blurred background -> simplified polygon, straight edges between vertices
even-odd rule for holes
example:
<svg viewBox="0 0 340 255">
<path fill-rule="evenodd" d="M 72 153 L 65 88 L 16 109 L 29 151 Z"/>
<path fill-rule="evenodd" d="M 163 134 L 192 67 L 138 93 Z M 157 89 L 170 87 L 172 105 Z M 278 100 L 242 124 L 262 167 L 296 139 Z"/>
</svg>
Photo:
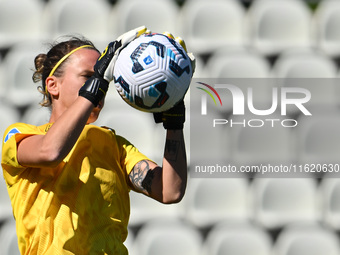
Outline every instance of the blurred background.
<svg viewBox="0 0 340 255">
<path fill-rule="evenodd" d="M 312 108 L 313 118 L 305 118 L 291 111 L 289 116 L 299 119 L 299 126 L 283 133 L 281 129 L 261 133 L 246 129 L 237 129 L 230 131 L 227 158 L 232 162 L 245 162 L 249 165 L 268 160 L 269 152 L 278 150 L 294 158 L 294 163 L 330 163 L 339 164 L 340 152 L 340 103 L 338 87 L 340 51 L 340 1 L 334 0 L 120 0 L 0 0 L 0 134 L 2 138 L 5 128 L 16 121 L 39 125 L 49 121 L 49 110 L 39 106 L 41 97 L 31 79 L 35 55 L 46 52 L 50 43 L 64 35 L 82 35 L 93 41 L 100 50 L 127 30 L 143 25 L 155 32 L 168 31 L 185 39 L 188 49 L 194 53 L 197 59 L 195 79 L 214 78 L 305 78 L 333 80 L 327 86 L 315 88 Z M 238 178 L 189 178 L 187 192 L 182 202 L 176 205 L 162 205 L 139 194 L 131 192 L 131 217 L 126 244 L 132 255 L 174 254 L 211 255 L 340 255 L 340 179 L 326 174 L 310 174 L 304 178 L 258 178 L 252 175 L 245 175 Z M 140 112 L 128 106 L 111 86 L 103 112 L 96 124 L 110 126 L 133 143 L 143 152 L 160 163 L 164 149 L 165 133 L 162 127 L 155 125 L 151 114 Z M 5 183 L 0 177 L 0 253 L 4 255 L 15 255 L 17 251 L 14 221 Z M 185 129 L 188 153 L 190 157 L 190 133 L 197 127 L 191 127 L 189 117 Z M 186 96 L 186 106 L 190 109 L 190 97 Z"/>
</svg>

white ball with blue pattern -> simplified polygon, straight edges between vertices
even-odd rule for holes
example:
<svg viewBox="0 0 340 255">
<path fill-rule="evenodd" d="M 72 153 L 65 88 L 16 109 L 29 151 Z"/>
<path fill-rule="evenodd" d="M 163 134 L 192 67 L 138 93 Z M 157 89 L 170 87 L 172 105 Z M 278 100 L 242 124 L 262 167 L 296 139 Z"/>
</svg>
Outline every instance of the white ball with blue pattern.
<svg viewBox="0 0 340 255">
<path fill-rule="evenodd" d="M 146 34 L 139 37 L 127 45 L 121 52 L 116 61 L 114 71 L 114 80 L 116 88 L 121 97 L 131 106 L 139 110 L 149 112 L 161 112 L 169 109 L 182 99 L 183 99 L 189 87 L 193 72 L 189 56 L 180 44 L 173 39 L 163 34 L 154 33 L 152 34 Z"/>
</svg>

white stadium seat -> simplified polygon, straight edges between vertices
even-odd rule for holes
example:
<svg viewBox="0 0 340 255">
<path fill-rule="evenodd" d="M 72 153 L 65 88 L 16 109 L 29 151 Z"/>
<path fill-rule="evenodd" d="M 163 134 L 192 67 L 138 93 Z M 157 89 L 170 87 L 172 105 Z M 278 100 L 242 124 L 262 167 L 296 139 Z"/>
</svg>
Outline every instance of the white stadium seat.
<svg viewBox="0 0 340 255">
<path fill-rule="evenodd" d="M 127 1 L 120 1 L 114 6 L 110 15 L 110 24 L 111 30 L 117 31 L 120 35 L 121 34 L 132 29 L 143 25 L 153 32 L 159 33 L 168 32 L 173 33 L 174 36 L 179 36 L 176 29 L 176 21 L 178 13 L 178 7 L 174 1 L 164 0 L 146 0 L 142 1 L 136 0 L 131 0 Z"/>
<path fill-rule="evenodd" d="M 194 80 L 196 78 L 205 78 L 205 64 L 202 58 L 198 56 L 195 56 L 196 60 L 195 67 L 195 71 L 193 75 Z M 188 48 L 188 51 L 191 52 L 191 50 L 192 49 Z"/>
<path fill-rule="evenodd" d="M 42 14 L 44 5 L 42 1 L 38 0 L 18 0 L 14 1 L 10 0 L 0 0 L 0 49 L 11 47 L 15 43 L 22 42 L 26 42 L 32 40 L 36 40 L 44 38 L 44 34 L 42 30 Z"/>
<path fill-rule="evenodd" d="M 38 126 L 48 123 L 50 118 L 51 113 L 51 109 L 47 107 L 43 107 L 36 103 L 34 103 L 26 108 L 25 112 L 21 119 L 22 122 Z"/>
<path fill-rule="evenodd" d="M 205 67 L 206 73 L 205 78 L 268 78 L 270 73 L 270 64 L 268 60 L 256 52 L 255 52 L 243 47 L 224 47 L 215 51 L 208 61 Z"/>
<path fill-rule="evenodd" d="M 0 99 L 0 117 L 2 121 L 0 123 L 0 135 L 1 139 L 3 138 L 5 130 L 7 129 L 7 127 L 14 123 L 19 122 L 20 118 L 20 116 L 19 112 L 16 107 L 6 101 Z M 0 146 L 1 148 L 2 146 L 2 142 Z"/>
<path fill-rule="evenodd" d="M 124 242 L 125 247 L 128 249 L 129 252 L 132 248 L 134 243 L 135 237 L 135 236 L 132 230 L 130 230 L 132 229 L 128 227 L 128 235 L 125 241 Z M 131 253 L 132 252 L 128 253 L 131 254 Z"/>
<path fill-rule="evenodd" d="M 187 117 L 190 121 L 190 130 L 188 130 L 190 141 L 190 162 L 191 165 L 194 166 L 214 164 L 222 164 L 227 163 L 230 158 L 230 131 L 223 125 L 216 125 L 214 128 L 212 123 L 213 119 L 219 119 L 221 118 L 218 112 L 213 112 L 215 113 L 210 113 L 206 116 L 197 114 L 192 114 Z"/>
<path fill-rule="evenodd" d="M 336 231 L 340 231 L 340 202 L 339 204 L 340 198 L 340 179 L 333 175 L 338 173 L 335 172 L 339 170 L 339 165 L 335 165 L 336 169 L 334 169 L 334 173 L 330 173 L 325 175 L 322 179 L 320 183 L 319 190 L 319 195 L 321 200 L 322 212 L 322 222 L 332 229 Z"/>
<path fill-rule="evenodd" d="M 321 164 L 325 163 L 329 164 L 339 163 L 340 143 L 339 145 L 340 135 L 339 131 L 340 127 L 340 116 L 339 111 L 335 109 L 333 110 L 326 108 L 326 110 L 321 111 L 319 107 L 319 111 L 311 109 L 312 116 L 303 117 L 299 119 L 299 124 L 296 130 L 296 139 L 298 155 L 298 162 L 301 164 Z"/>
<path fill-rule="evenodd" d="M 130 253 L 133 255 L 174 255 L 172 254 L 181 255 L 196 255 L 201 253 L 202 238 L 197 230 L 191 226 L 183 222 L 175 220 L 157 219 L 153 219 L 144 226 L 138 233 L 135 239 L 134 246 Z"/>
<path fill-rule="evenodd" d="M 296 224 L 287 227 L 283 229 L 280 233 L 274 245 L 273 251 L 272 255 L 338 255 L 340 251 L 339 248 L 339 239 L 336 233 L 329 229 L 320 226 L 316 224 L 302 225 Z"/>
<path fill-rule="evenodd" d="M 317 188 L 317 181 L 310 176 L 302 179 L 298 174 L 291 174 L 291 178 L 280 178 L 279 173 L 273 178 L 262 178 L 260 173 L 257 178 L 254 179 L 251 185 L 250 190 L 252 205 L 253 219 L 264 227 L 271 230 L 279 229 L 289 224 L 310 222 L 315 223 L 320 219 L 320 208 L 318 207 Z"/>
<path fill-rule="evenodd" d="M 232 160 L 238 165 L 244 165 L 279 164 L 290 163 L 294 158 L 294 145 L 292 141 L 293 137 L 292 132 L 292 128 L 288 128 L 283 126 L 281 121 L 282 117 L 277 114 L 271 114 L 270 117 L 264 116 L 259 116 L 253 117 L 250 115 L 238 116 L 232 118 L 233 124 L 231 132 L 231 147 L 233 148 L 231 156 Z M 288 122 L 283 125 L 296 125 L 293 123 L 288 123 Z"/>
<path fill-rule="evenodd" d="M 202 178 L 190 178 L 188 182 L 187 190 L 185 198 L 185 219 L 198 228 L 205 228 L 210 227 L 222 221 L 231 221 L 246 222 L 249 218 L 249 209 L 248 192 L 249 184 L 245 176 L 240 176 L 237 178 L 229 178 L 227 174 L 222 178 L 208 178 L 210 177 Z"/>
<path fill-rule="evenodd" d="M 131 191 L 130 194 L 131 211 L 130 216 L 129 225 L 133 227 L 137 227 L 142 225 L 147 222 L 156 218 L 164 217 L 175 218 L 182 218 L 184 214 L 184 202 L 182 201 L 181 203 L 172 205 L 166 205 L 159 202 L 151 198 L 137 192 Z"/>
<path fill-rule="evenodd" d="M 308 90 L 311 95 L 311 99 L 303 105 L 308 109 L 311 107 L 335 106 L 339 104 L 339 89 L 337 77 L 338 77 L 338 68 L 334 60 L 318 50 L 305 48 L 303 49 L 293 49 L 284 51 L 283 53 L 279 55 L 272 68 L 272 77 L 277 78 L 277 86 L 286 89 L 296 87 Z M 297 107 L 288 106 L 287 111 L 289 115 L 293 114 L 293 115 L 301 113 Z"/>
<path fill-rule="evenodd" d="M 272 73 L 273 77 L 282 78 L 336 78 L 338 70 L 336 63 L 330 58 L 326 55 L 321 52 L 311 48 L 304 48 L 302 49 L 292 49 L 284 51 L 280 54 L 275 62 L 272 70 L 273 74 Z"/>
<path fill-rule="evenodd" d="M 313 17 L 313 23 L 314 35 L 316 43 L 316 46 L 329 56 L 335 58 L 340 56 L 340 10 L 340 2 L 336 0 L 324 0 L 319 2 L 318 6 Z"/>
<path fill-rule="evenodd" d="M 285 49 L 293 47 L 304 47 L 312 45 L 311 28 L 311 23 L 312 13 L 303 0 L 257 0 L 249 7 L 246 18 L 247 20 L 246 31 L 249 41 L 249 45 L 254 48 L 262 54 L 266 56 L 275 56 Z"/>
<path fill-rule="evenodd" d="M 20 255 L 18 244 L 18 241 L 16 233 L 16 227 L 15 222 L 13 218 L 6 220 L 0 229 L 0 240 L 1 254 L 4 255 Z"/>
<path fill-rule="evenodd" d="M 13 215 L 11 203 L 4 178 L 1 172 L 0 179 L 0 222 L 2 222 L 9 218 L 13 217 Z"/>
<path fill-rule="evenodd" d="M 13 104 L 18 107 L 24 107 L 29 105 L 32 103 L 38 103 L 41 99 L 41 94 L 37 91 L 37 87 L 41 84 L 36 84 L 32 81 L 32 77 L 34 68 L 34 61 L 35 57 L 43 51 L 41 48 L 41 43 L 37 41 L 32 43 L 18 44 L 13 46 L 4 59 L 2 63 L 2 72 L 4 72 L 3 82 L 6 84 L 6 98 Z"/>
<path fill-rule="evenodd" d="M 181 31 L 180 34 L 185 40 L 189 49 L 198 55 L 210 53 L 222 46 L 231 45 L 244 45 L 243 23 L 245 14 L 245 10 L 243 6 L 239 1 L 233 0 L 214 0 L 204 1 L 200 0 L 198 1 L 186 1 L 179 12 L 178 25 L 179 30 Z"/>
<path fill-rule="evenodd" d="M 226 222 L 222 222 L 218 224 L 209 232 L 205 241 L 203 245 L 203 250 L 202 255 L 248 255 L 252 254 L 265 255 L 271 255 L 272 243 L 271 237 L 268 232 L 264 229 L 258 226 L 243 222 L 241 223 L 233 221 L 228 221 Z"/>
<path fill-rule="evenodd" d="M 52 0 L 47 2 L 43 17 L 44 21 L 44 29 L 49 36 L 54 40 L 61 36 L 70 35 L 81 35 L 92 41 L 97 45 L 99 43 L 102 48 L 111 41 L 116 39 L 117 35 L 115 31 L 110 31 L 108 27 L 108 20 L 111 6 L 106 0 Z"/>
<path fill-rule="evenodd" d="M 0 123 L 0 132 L 1 142 L 3 138 L 5 134 L 4 133 L 8 126 L 17 122 L 19 122 L 20 118 L 20 117 L 19 113 L 15 107 L 10 104 L 6 103 L 2 100 L 0 100 L 0 117 L 2 121 Z M 7 189 L 5 181 L 1 170 L 0 177 L 0 222 L 1 222 L 9 218 L 13 217 L 13 215 L 11 203 Z M 2 143 L 1 143 L 0 148 L 2 148 Z"/>
</svg>

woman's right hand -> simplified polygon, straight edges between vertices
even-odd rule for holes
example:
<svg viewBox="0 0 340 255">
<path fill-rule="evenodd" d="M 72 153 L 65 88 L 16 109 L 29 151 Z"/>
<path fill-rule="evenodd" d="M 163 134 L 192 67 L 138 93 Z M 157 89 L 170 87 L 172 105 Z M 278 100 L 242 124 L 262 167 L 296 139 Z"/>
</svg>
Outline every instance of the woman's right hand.
<svg viewBox="0 0 340 255">
<path fill-rule="evenodd" d="M 119 54 L 123 48 L 136 38 L 145 33 L 147 30 L 145 26 L 142 26 L 125 33 L 116 40 L 108 44 L 106 48 L 98 59 L 94 67 L 94 75 L 87 80 L 81 88 L 78 95 L 86 98 L 93 103 L 96 107 L 99 103 L 105 96 L 109 86 L 109 84 L 113 79 L 114 66 Z"/>
</svg>

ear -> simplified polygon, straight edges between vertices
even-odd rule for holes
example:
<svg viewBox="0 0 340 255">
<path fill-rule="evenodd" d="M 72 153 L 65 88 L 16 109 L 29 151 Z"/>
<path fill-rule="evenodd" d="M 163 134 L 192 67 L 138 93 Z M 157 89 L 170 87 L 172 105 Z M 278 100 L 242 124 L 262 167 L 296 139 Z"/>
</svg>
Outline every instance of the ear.
<svg viewBox="0 0 340 255">
<path fill-rule="evenodd" d="M 46 78 L 45 85 L 46 83 L 46 91 L 53 97 L 58 97 L 59 93 L 59 84 L 57 78 L 53 76 L 49 76 L 51 77 Z"/>
</svg>

